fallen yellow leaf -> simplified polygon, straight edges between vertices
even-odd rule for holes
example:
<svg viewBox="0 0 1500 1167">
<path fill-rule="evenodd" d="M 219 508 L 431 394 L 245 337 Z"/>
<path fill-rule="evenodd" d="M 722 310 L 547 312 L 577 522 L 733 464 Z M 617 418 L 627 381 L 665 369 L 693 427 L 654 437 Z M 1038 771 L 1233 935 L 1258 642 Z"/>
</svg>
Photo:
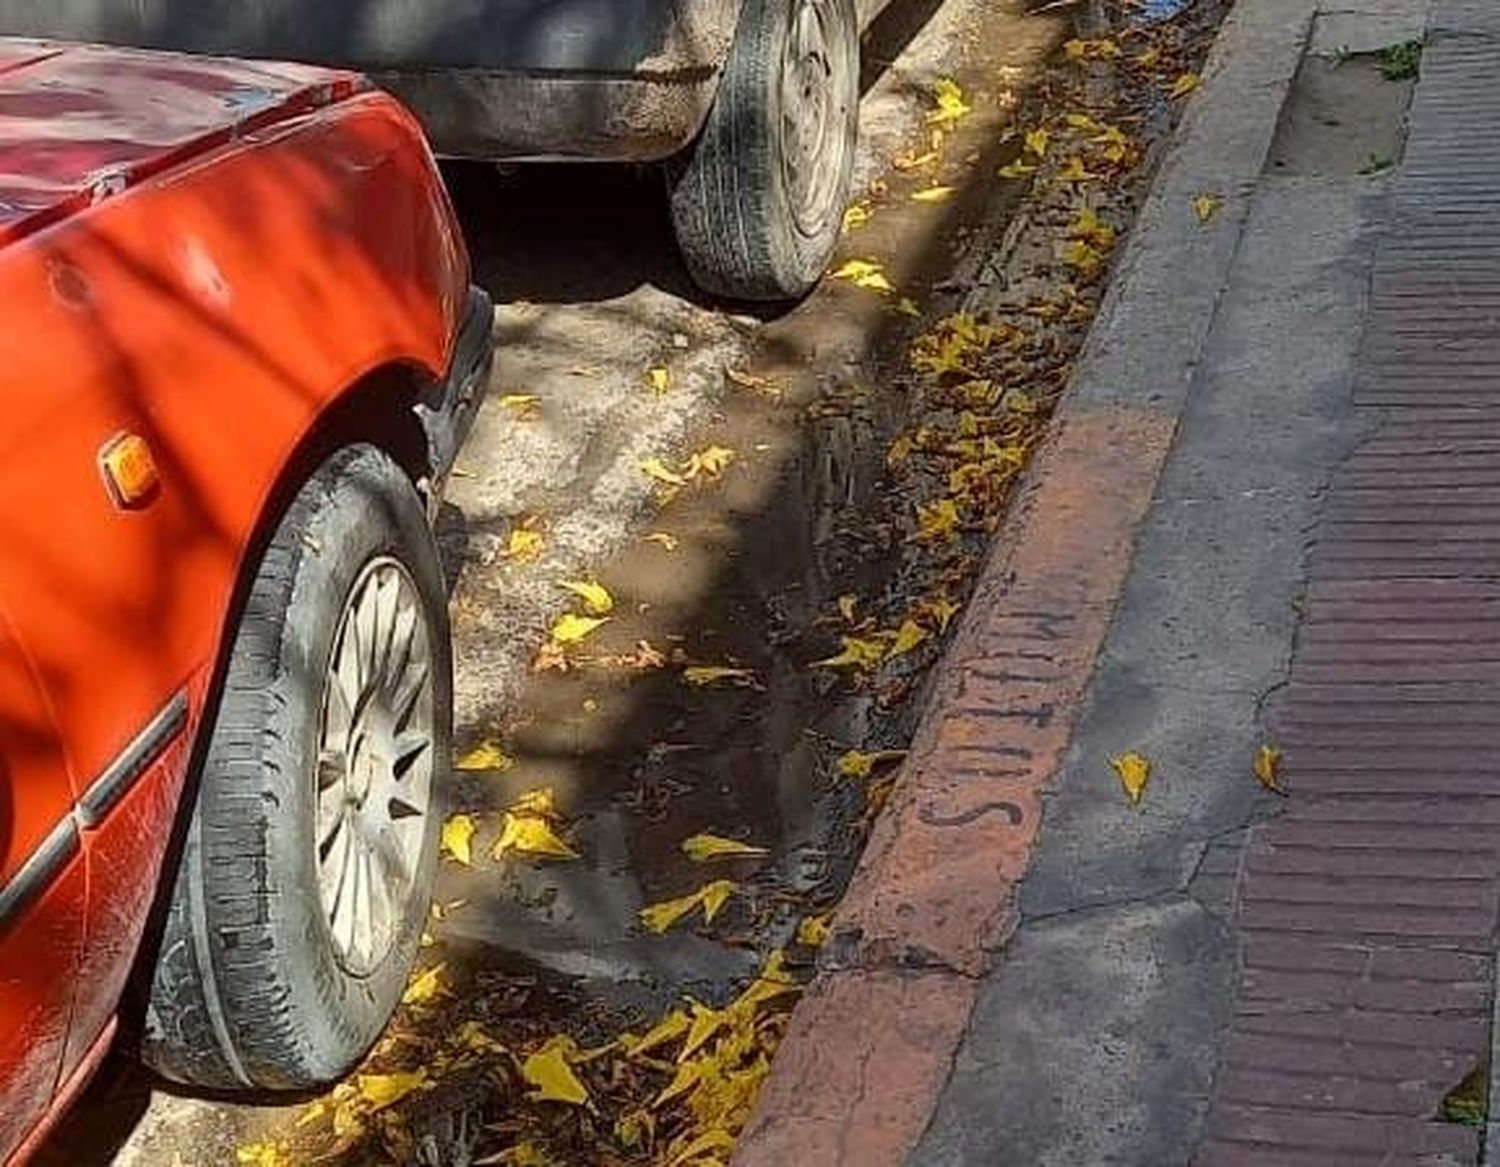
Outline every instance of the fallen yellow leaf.
<svg viewBox="0 0 1500 1167">
<path fill-rule="evenodd" d="M 871 214 L 869 207 L 863 203 L 855 203 L 846 208 L 843 216 L 842 225 L 845 231 L 857 229 L 869 221 Z"/>
<path fill-rule="evenodd" d="M 628 1056 L 641 1056 L 673 1041 L 687 1032 L 690 1027 L 690 1021 L 686 1014 L 680 1010 L 672 1010 L 645 1034 L 625 1046 Z"/>
<path fill-rule="evenodd" d="M 1063 262 L 1083 276 L 1091 276 L 1103 266 L 1105 256 L 1083 239 L 1073 239 L 1066 244 L 1063 251 Z"/>
<path fill-rule="evenodd" d="M 453 1035 L 453 1044 L 467 1051 L 483 1054 L 505 1054 L 507 1050 L 505 1045 L 488 1033 L 479 1021 L 470 1020 L 463 1023 Z"/>
<path fill-rule="evenodd" d="M 480 743 L 459 758 L 455 763 L 455 768 L 464 771 L 491 771 L 504 772 L 514 767 L 514 760 L 506 754 L 501 746 L 493 740 L 487 740 Z"/>
<path fill-rule="evenodd" d="M 683 669 L 682 676 L 686 683 L 695 687 L 708 687 L 723 681 L 739 685 L 749 685 L 754 683 L 755 677 L 753 670 L 727 666 L 690 666 Z"/>
<path fill-rule="evenodd" d="M 286 1158 L 279 1144 L 266 1140 L 242 1146 L 236 1149 L 236 1161 L 251 1167 L 291 1167 L 291 1160 Z"/>
<path fill-rule="evenodd" d="M 540 397 L 533 394 L 509 394 L 499 397 L 499 405 L 515 416 L 519 420 L 534 420 L 539 414 Z"/>
<path fill-rule="evenodd" d="M 913 317 L 920 317 L 921 313 L 919 308 L 915 301 L 908 297 L 900 297 L 895 306 L 895 310 L 901 314 Z"/>
<path fill-rule="evenodd" d="M 669 371 L 663 367 L 654 367 L 648 370 L 647 376 L 653 390 L 658 394 L 664 394 L 669 389 L 670 381 Z"/>
<path fill-rule="evenodd" d="M 685 478 L 692 479 L 705 475 L 711 478 L 719 476 L 736 457 L 734 449 L 717 445 L 710 445 L 691 455 L 683 472 Z"/>
<path fill-rule="evenodd" d="M 414 1005 L 427 1003 L 443 991 L 442 976 L 446 965 L 439 963 L 419 973 L 411 979 L 403 993 L 401 1000 L 403 1005 Z"/>
<path fill-rule="evenodd" d="M 952 619 L 960 610 L 959 606 L 951 601 L 944 594 L 924 599 L 918 606 L 919 611 L 936 621 L 940 631 L 946 631 Z"/>
<path fill-rule="evenodd" d="M 953 79 L 945 77 L 937 80 L 934 84 L 932 94 L 935 107 L 927 116 L 928 124 L 945 125 L 955 123 L 971 112 L 971 108 L 965 101 L 963 91 Z"/>
<path fill-rule="evenodd" d="M 1007 179 L 1019 179 L 1035 174 L 1037 167 L 1019 158 L 998 169 L 997 174 L 1001 177 Z"/>
<path fill-rule="evenodd" d="M 852 749 L 840 755 L 835 764 L 837 771 L 843 776 L 853 778 L 867 778 L 872 774 L 876 766 L 893 761 L 898 761 L 906 755 L 904 750 L 887 750 L 868 752 Z"/>
<path fill-rule="evenodd" d="M 681 848 L 688 858 L 696 862 L 704 862 L 720 858 L 735 858 L 763 856 L 769 852 L 763 847 L 752 845 L 729 838 L 710 833 L 698 833 L 683 841 Z"/>
<path fill-rule="evenodd" d="M 553 1101 L 576 1106 L 586 1106 L 591 1102 L 588 1090 L 574 1072 L 569 1061 L 569 1055 L 576 1052 L 576 1042 L 564 1035 L 555 1035 L 523 1060 L 521 1067 L 521 1077 L 531 1088 L 526 1097 L 532 1101 Z"/>
<path fill-rule="evenodd" d="M 1201 84 L 1201 78 L 1198 74 L 1188 71 L 1179 75 L 1173 83 L 1169 90 L 1169 97 L 1175 99 L 1187 96 L 1196 90 Z"/>
<path fill-rule="evenodd" d="M 711 923 L 736 888 L 729 880 L 718 880 L 704 885 L 688 895 L 642 908 L 638 914 L 643 926 L 653 933 L 661 934 L 688 914 L 697 909 L 702 908 L 705 923 Z"/>
<path fill-rule="evenodd" d="M 1077 62 L 1088 60 L 1101 60 L 1118 58 L 1122 52 L 1118 44 L 1110 38 L 1100 38 L 1089 40 L 1072 39 L 1063 44 L 1064 53 L 1070 61 Z"/>
<path fill-rule="evenodd" d="M 555 794 L 551 787 L 542 787 L 530 790 L 521 794 L 510 807 L 510 811 L 518 815 L 532 815 L 544 818 L 554 818 L 558 816 Z"/>
<path fill-rule="evenodd" d="M 1025 133 L 1024 142 L 1026 152 L 1040 158 L 1046 156 L 1050 138 L 1048 131 L 1041 126 Z"/>
<path fill-rule="evenodd" d="M 892 159 L 892 165 L 896 170 L 905 172 L 921 168 L 930 165 L 939 159 L 939 154 L 935 151 L 930 151 L 919 155 L 900 155 Z"/>
<path fill-rule="evenodd" d="M 461 813 L 452 816 L 444 822 L 441 831 L 441 848 L 464 866 L 472 866 L 472 839 L 476 829 L 476 824 L 470 815 Z"/>
<path fill-rule="evenodd" d="M 1058 181 L 1073 183 L 1079 183 L 1096 179 L 1098 175 L 1089 171 L 1079 155 L 1071 155 L 1067 162 L 1058 172 Z"/>
<path fill-rule="evenodd" d="M 925 542 L 950 539 L 956 534 L 959 517 L 956 503 L 953 499 L 945 497 L 923 504 L 918 505 L 918 529 L 915 537 L 920 542 Z"/>
<path fill-rule="evenodd" d="M 608 621 L 608 617 L 592 617 L 582 616 L 572 613 L 564 613 L 554 624 L 551 630 L 551 638 L 554 643 L 561 645 L 579 642 Z"/>
<path fill-rule="evenodd" d="M 886 660 L 909 652 L 931 636 L 929 631 L 911 619 L 907 619 L 900 626 L 888 650 Z"/>
<path fill-rule="evenodd" d="M 507 542 L 506 557 L 520 563 L 534 562 L 540 555 L 544 547 L 544 538 L 541 532 L 535 529 L 522 526 L 511 530 Z"/>
<path fill-rule="evenodd" d="M 886 654 L 887 644 L 886 639 L 871 639 L 841 636 L 842 650 L 834 656 L 813 662 L 813 667 L 848 667 L 872 670 L 882 662 Z"/>
<path fill-rule="evenodd" d="M 1151 762 L 1145 757 L 1133 750 L 1109 759 L 1111 765 L 1117 773 L 1131 805 L 1136 805 L 1140 802 L 1151 774 Z"/>
<path fill-rule="evenodd" d="M 1084 241 L 1101 250 L 1106 250 L 1112 246 L 1117 235 L 1113 227 L 1101 221 L 1092 207 L 1083 207 L 1069 229 L 1069 233 L 1072 238 Z"/>
<path fill-rule="evenodd" d="M 507 812 L 504 817 L 501 832 L 492 850 L 493 857 L 500 858 L 511 851 L 523 854 L 569 859 L 577 858 L 577 852 L 558 836 L 546 819 L 531 814 Z"/>
<path fill-rule="evenodd" d="M 728 880 L 721 879 L 705 885 L 701 890 L 704 919 L 705 923 L 711 923 L 726 903 L 735 890 L 735 884 Z"/>
<path fill-rule="evenodd" d="M 582 599 L 586 610 L 593 616 L 603 616 L 613 611 L 614 601 L 610 592 L 596 581 L 589 580 L 573 581 L 559 581 L 558 586 L 567 590 Z"/>
<path fill-rule="evenodd" d="M 825 944 L 830 933 L 828 914 L 803 917 L 799 923 L 796 933 L 797 942 L 807 947 L 820 947 Z"/>
<path fill-rule="evenodd" d="M 878 755 L 850 748 L 836 760 L 836 768 L 841 775 L 852 778 L 867 778 L 873 771 Z"/>
<path fill-rule="evenodd" d="M 426 1072 L 418 1070 L 411 1072 L 396 1072 L 388 1074 L 359 1074 L 354 1081 L 357 1094 L 375 1111 L 385 1109 L 428 1083 Z"/>
<path fill-rule="evenodd" d="M 1193 209 L 1199 223 L 1205 224 L 1212 219 L 1222 204 L 1222 199 L 1217 195 L 1205 192 L 1196 196 L 1193 201 Z"/>
<path fill-rule="evenodd" d="M 708 1167 L 725 1161 L 717 1152 L 731 1152 L 736 1144 L 735 1136 L 722 1127 L 714 1127 L 698 1135 L 674 1152 L 666 1167 Z"/>
<path fill-rule="evenodd" d="M 911 200 L 921 203 L 935 203 L 945 201 L 951 197 L 955 188 L 951 186 L 939 185 L 934 185 L 919 190 L 911 194 Z"/>
<path fill-rule="evenodd" d="M 669 468 L 663 460 L 657 457 L 650 457 L 639 461 L 639 467 L 647 476 L 660 483 L 679 487 L 686 485 L 686 479 L 679 474 Z"/>
<path fill-rule="evenodd" d="M 1254 763 L 1254 773 L 1259 782 L 1267 789 L 1278 794 L 1286 793 L 1279 783 L 1279 766 L 1281 755 L 1280 749 L 1270 744 L 1263 744 L 1258 748 Z"/>
<path fill-rule="evenodd" d="M 854 622 L 858 597 L 852 593 L 846 593 L 837 598 L 837 608 L 844 620 Z"/>
<path fill-rule="evenodd" d="M 678 539 L 669 533 L 657 531 L 649 533 L 644 537 L 644 541 L 656 544 L 669 552 L 677 550 L 680 544 Z"/>
<path fill-rule="evenodd" d="M 831 278 L 848 280 L 858 287 L 885 293 L 895 290 L 878 262 L 851 258 L 831 274 Z"/>
<path fill-rule="evenodd" d="M 725 366 L 724 373 L 726 380 L 737 386 L 771 397 L 780 397 L 781 388 L 774 379 L 730 366 Z"/>
</svg>

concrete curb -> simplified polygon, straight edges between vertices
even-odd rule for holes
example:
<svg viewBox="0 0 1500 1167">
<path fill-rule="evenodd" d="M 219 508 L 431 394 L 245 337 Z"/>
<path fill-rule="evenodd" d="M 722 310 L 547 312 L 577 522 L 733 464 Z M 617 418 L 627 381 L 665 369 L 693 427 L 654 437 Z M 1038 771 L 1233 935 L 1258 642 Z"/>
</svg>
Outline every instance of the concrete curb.
<svg viewBox="0 0 1500 1167">
<path fill-rule="evenodd" d="M 733 1163 L 738 1167 L 900 1164 L 922 1135 L 960 1042 L 982 978 L 1015 927 L 1014 892 L 1027 867 L 1040 822 L 1042 794 L 1057 774 L 1131 561 L 1135 529 L 1147 511 L 1248 216 L 1249 202 L 1309 34 L 1315 0 L 1258 0 L 1230 14 L 1126 248 L 1046 445 L 1020 489 L 992 551 L 956 639 L 949 649 L 892 802 L 880 820 L 838 915 L 816 979 L 798 1008 Z M 1209 225 L 1197 223 L 1191 200 L 1206 191 L 1225 200 Z"/>
</svg>

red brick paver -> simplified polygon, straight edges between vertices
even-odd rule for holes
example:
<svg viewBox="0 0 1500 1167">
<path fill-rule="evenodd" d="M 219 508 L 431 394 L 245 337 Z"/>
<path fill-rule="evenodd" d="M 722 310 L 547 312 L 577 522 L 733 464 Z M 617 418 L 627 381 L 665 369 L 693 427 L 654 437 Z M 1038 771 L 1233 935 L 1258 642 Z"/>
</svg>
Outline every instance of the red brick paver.
<svg viewBox="0 0 1500 1167">
<path fill-rule="evenodd" d="M 1238 889 L 1241 969 L 1236 1015 L 1223 1052 L 1199 1163 L 1206 1165 L 1476 1163 L 1481 1131 L 1441 1120 L 1443 1097 L 1489 1057 L 1500 875 L 1500 525 L 1500 340 L 1493 321 L 1500 301 L 1500 188 L 1492 150 L 1475 151 L 1474 140 L 1500 120 L 1500 38 L 1438 39 L 1426 54 L 1391 231 L 1377 255 L 1354 400 L 1384 419 L 1334 476 L 1313 551 L 1305 618 L 1276 722 L 1291 796 L 1282 816 L 1252 832 Z"/>
</svg>

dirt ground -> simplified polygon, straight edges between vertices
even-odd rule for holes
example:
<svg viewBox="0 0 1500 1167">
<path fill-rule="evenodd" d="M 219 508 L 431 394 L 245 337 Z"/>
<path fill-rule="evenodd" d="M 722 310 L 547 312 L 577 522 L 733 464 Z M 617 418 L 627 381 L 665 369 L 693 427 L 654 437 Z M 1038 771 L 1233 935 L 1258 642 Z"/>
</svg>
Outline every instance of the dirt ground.
<svg viewBox="0 0 1500 1167">
<path fill-rule="evenodd" d="M 835 278 L 787 313 L 755 315 L 704 300 L 689 284 L 670 240 L 659 171 L 571 167 L 452 170 L 450 178 L 481 282 L 496 296 L 498 359 L 490 393 L 451 485 L 439 532 L 452 577 L 461 763 L 435 917 L 408 1004 L 362 1074 L 327 1098 L 228 1103 L 169 1093 L 121 1058 L 112 1062 L 41 1160 L 49 1164 L 354 1163 L 714 1163 L 728 1157 L 722 1138 L 689 1155 L 693 1136 L 737 1130 L 800 979 L 812 970 L 821 918 L 836 904 L 920 710 L 923 690 L 1010 488 L 1038 439 L 1102 288 L 1108 261 L 1220 5 L 1145 5 L 1160 21 L 1110 31 L 1106 5 L 921 0 L 896 7 L 868 43 L 859 186 Z M 674 1064 L 619 1035 L 715 1011 L 750 984 L 767 990 L 751 1004 L 733 1103 L 712 1114 L 671 1109 Z M 718 882 L 726 902 L 710 922 L 700 908 L 656 934 L 639 913 Z M 572 857 L 493 851 L 509 821 L 540 824 Z M 522 1100 L 547 1091 L 546 1055 L 557 1048 L 587 1103 Z M 684 854 L 683 841 L 706 832 L 755 850 L 702 863 Z M 604 587 L 609 619 L 567 644 L 558 618 L 603 610 L 597 592 Z"/>
</svg>

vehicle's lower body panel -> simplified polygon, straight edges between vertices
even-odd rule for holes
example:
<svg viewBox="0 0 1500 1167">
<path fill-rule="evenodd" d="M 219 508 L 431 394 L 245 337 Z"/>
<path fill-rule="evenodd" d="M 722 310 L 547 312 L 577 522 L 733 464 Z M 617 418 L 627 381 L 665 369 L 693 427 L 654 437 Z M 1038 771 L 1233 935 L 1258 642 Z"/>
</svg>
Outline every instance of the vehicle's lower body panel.
<svg viewBox="0 0 1500 1167">
<path fill-rule="evenodd" d="M 439 153 L 485 158 L 547 156 L 648 160 L 668 156 L 693 138 L 706 115 L 738 18 L 740 0 L 6 0 L 0 7 L 0 34 L 86 40 L 199 53 L 304 61 L 363 70 L 398 94 L 422 118 Z"/>
</svg>

